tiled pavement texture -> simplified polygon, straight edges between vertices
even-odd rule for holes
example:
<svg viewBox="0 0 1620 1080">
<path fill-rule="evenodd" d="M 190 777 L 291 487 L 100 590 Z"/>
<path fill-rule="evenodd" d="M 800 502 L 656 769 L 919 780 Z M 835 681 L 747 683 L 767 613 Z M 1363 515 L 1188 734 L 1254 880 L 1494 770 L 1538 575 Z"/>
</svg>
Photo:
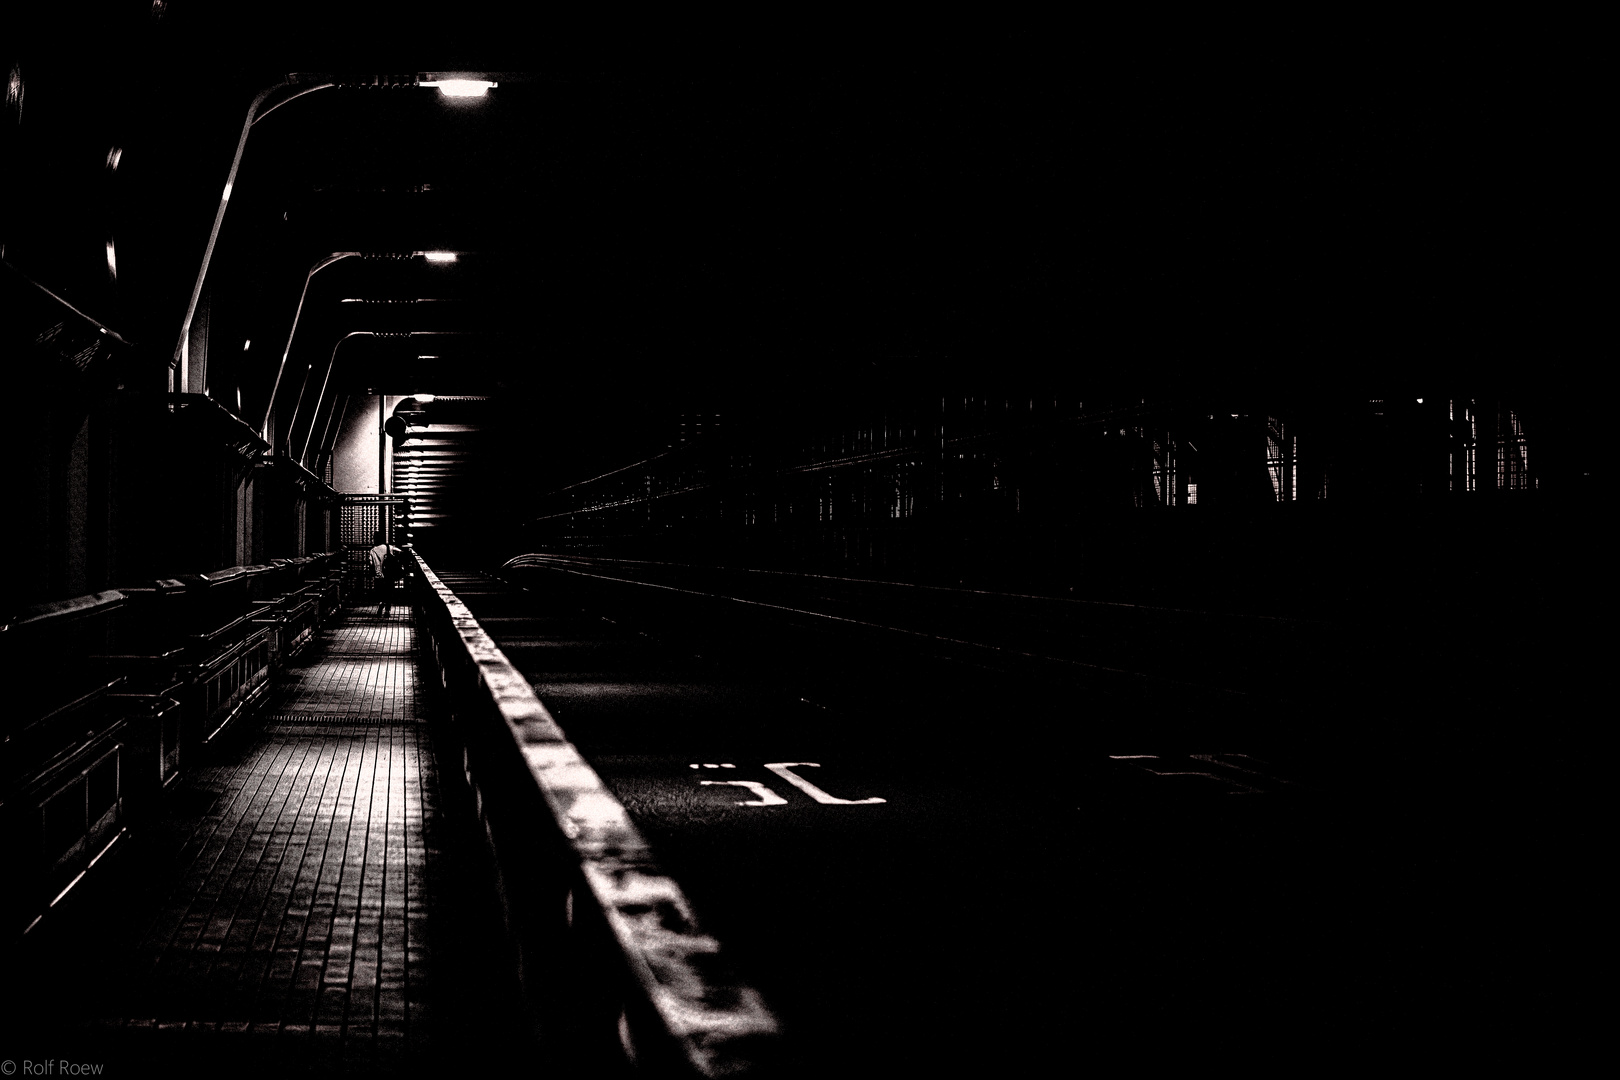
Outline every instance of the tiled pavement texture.
<svg viewBox="0 0 1620 1080">
<path fill-rule="evenodd" d="M 39 961 L 50 987 L 47 1018 L 69 1040 L 87 1038 L 109 1057 L 219 1067 L 228 1071 L 393 1072 L 431 1059 L 454 1060 L 469 1046 L 521 1042 L 514 978 L 490 929 L 499 926 L 492 878 L 461 789 L 443 784 L 417 676 L 410 613 L 349 608 L 291 665 L 256 720 L 166 797 L 163 819 L 124 855 L 114 896 L 84 905 L 83 926 L 53 928 L 58 947 Z"/>
<path fill-rule="evenodd" d="M 380 615 L 374 608 L 348 608 L 346 617 L 329 626 L 311 649 L 290 663 L 262 712 L 269 717 L 288 717 L 305 722 L 312 717 L 340 717 L 365 720 L 413 722 L 424 718 L 414 665 L 415 631 L 409 609 L 399 605 Z"/>
</svg>

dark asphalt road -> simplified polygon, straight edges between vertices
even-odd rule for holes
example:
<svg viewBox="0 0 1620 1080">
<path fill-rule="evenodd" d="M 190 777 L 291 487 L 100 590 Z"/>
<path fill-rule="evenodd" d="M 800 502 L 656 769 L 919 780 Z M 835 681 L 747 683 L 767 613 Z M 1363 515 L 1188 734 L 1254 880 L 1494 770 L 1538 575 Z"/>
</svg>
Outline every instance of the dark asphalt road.
<svg viewBox="0 0 1620 1080">
<path fill-rule="evenodd" d="M 1266 1052 L 1366 1033 L 1349 1003 L 1377 997 L 1380 977 L 1362 946 L 1378 934 L 1339 923 L 1366 875 L 1345 860 L 1364 821 L 1348 823 L 1303 763 L 1272 761 L 1262 738 L 1234 734 L 1272 730 L 1265 716 L 1186 717 L 1154 728 L 1116 699 L 1089 700 L 1073 686 L 1013 684 L 990 672 L 868 652 L 869 665 L 816 649 L 794 630 L 752 626 L 745 641 L 726 643 L 696 618 L 689 624 L 568 575 L 537 569 L 507 573 L 526 592 L 483 576 L 444 574 L 627 808 L 713 932 L 782 1018 L 792 1054 L 808 1075 L 1048 1074 L 1051 1063 L 1145 1042 L 1159 1055 L 1199 1057 L 1209 1042 L 1264 1024 Z M 829 666 L 819 702 L 815 665 Z M 1172 716 L 1175 704 L 1159 700 L 1154 715 Z"/>
<path fill-rule="evenodd" d="M 797 1075 L 1052 1075 L 1055 1063 L 1204 1062 L 1223 1057 L 1290 1070 L 1378 1060 L 1415 1048 L 1452 1062 L 1574 1045 L 1589 1007 L 1571 970 L 1595 896 L 1588 867 L 1593 789 L 1571 781 L 1578 756 L 1559 717 L 1583 706 L 1572 684 L 1537 688 L 1529 667 L 1464 699 L 1402 683 L 1425 658 L 1382 669 L 1342 636 L 1307 639 L 1278 695 L 1225 692 L 1207 685 L 989 662 L 948 642 L 921 647 L 777 609 L 532 566 L 491 576 L 445 574 L 622 802 L 705 921 L 782 1018 Z M 1203 671 L 1218 671 L 1222 648 L 1253 648 L 1204 617 L 1204 638 L 1181 628 Z M 896 609 L 892 594 L 871 608 L 889 623 L 927 618 L 924 606 Z M 1134 647 L 1166 671 L 1161 634 Z M 844 587 L 823 599 L 855 612 L 860 597 Z M 1422 628 L 1391 628 L 1411 641 Z"/>
</svg>

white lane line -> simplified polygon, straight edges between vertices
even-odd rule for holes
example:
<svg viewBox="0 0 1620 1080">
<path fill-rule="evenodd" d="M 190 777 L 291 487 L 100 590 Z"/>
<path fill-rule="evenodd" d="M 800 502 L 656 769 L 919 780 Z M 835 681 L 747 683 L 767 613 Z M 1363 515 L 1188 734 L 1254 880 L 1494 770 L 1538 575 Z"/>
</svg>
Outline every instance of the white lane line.
<svg viewBox="0 0 1620 1080">
<path fill-rule="evenodd" d="M 1160 756 L 1159 755 L 1149 754 L 1128 754 L 1126 755 L 1108 755 L 1109 759 L 1116 760 L 1156 759 Z"/>
<path fill-rule="evenodd" d="M 886 803 L 885 799 L 876 797 L 858 800 L 848 800 L 835 797 L 789 770 L 796 767 L 821 767 L 816 763 L 797 762 L 799 763 L 767 763 L 763 766 L 800 789 L 816 801 L 823 804 L 850 805 L 877 804 Z"/>
<path fill-rule="evenodd" d="M 1185 685 L 1236 696 L 1245 696 L 1242 692 L 1141 673 L 1049 654 L 1028 652 L 984 642 L 978 642 L 822 612 L 634 579 L 623 578 L 562 567 L 552 567 L 562 572 L 595 579 L 642 586 L 671 592 L 729 601 L 749 606 L 765 608 L 899 633 L 905 635 L 1040 660 L 1046 660 L 1070 666 L 1153 680 L 1173 685 Z"/>
<path fill-rule="evenodd" d="M 1293 786 L 1293 782 L 1237 764 L 1227 759 L 1239 757 L 1249 761 L 1255 761 L 1259 760 L 1248 755 L 1238 754 L 1215 754 L 1211 755 L 1191 754 L 1190 759 L 1204 761 L 1216 766 L 1244 773 L 1277 783 Z"/>
<path fill-rule="evenodd" d="M 759 797 L 758 801 L 744 800 L 739 800 L 736 805 L 749 806 L 760 806 L 783 805 L 788 802 L 761 783 L 756 781 L 739 780 L 729 781 L 717 781 L 701 780 L 700 784 L 706 786 L 734 786 L 747 788 Z"/>
<path fill-rule="evenodd" d="M 907 582 L 743 568 L 744 574 L 783 576 L 804 579 L 837 581 L 867 586 L 876 585 L 906 589 L 970 594 L 1002 598 L 1023 599 L 1091 607 L 1111 607 L 1195 615 L 1292 623 L 1310 626 L 1320 625 L 1318 621 L 1296 617 L 1231 611 L 1212 611 L 1080 598 L 1011 593 L 992 590 L 930 585 Z M 630 559 L 600 560 L 588 558 L 543 555 L 532 553 L 511 558 L 503 567 L 544 565 L 561 563 L 599 567 L 605 563 L 617 566 L 627 564 L 646 565 L 687 570 L 695 569 L 692 564 Z M 732 567 L 703 567 L 698 570 L 732 570 Z"/>
<path fill-rule="evenodd" d="M 1243 793 L 1263 793 L 1261 789 L 1257 788 L 1231 777 L 1205 771 L 1163 771 L 1148 769 L 1148 771 L 1158 776 L 1197 776 L 1215 780 L 1243 790 Z"/>
</svg>

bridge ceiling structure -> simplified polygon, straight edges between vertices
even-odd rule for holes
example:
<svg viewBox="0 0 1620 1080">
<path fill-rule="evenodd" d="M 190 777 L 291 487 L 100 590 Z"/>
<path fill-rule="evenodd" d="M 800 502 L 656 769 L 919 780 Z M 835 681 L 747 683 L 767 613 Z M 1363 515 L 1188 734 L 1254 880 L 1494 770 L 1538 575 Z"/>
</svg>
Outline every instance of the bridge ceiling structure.
<svg viewBox="0 0 1620 1080">
<path fill-rule="evenodd" d="M 7 140 L 44 166 L 7 180 L 6 262 L 51 283 L 157 360 L 170 360 L 188 311 L 208 337 L 200 390 L 262 431 L 275 451 L 309 463 L 358 396 L 425 394 L 485 399 L 504 451 L 571 463 L 557 483 L 654 449 L 679 414 L 794 414 L 897 393 L 1314 394 L 1341 388 L 1533 378 L 1563 390 L 1578 381 L 1563 315 L 1585 288 L 1542 250 L 1561 204 L 1538 197 L 1554 161 L 1574 167 L 1569 110 L 1550 113 L 1502 78 L 1397 61 L 1377 67 L 1208 54 L 1201 47 L 1137 49 L 1030 28 L 706 31 L 641 28 L 606 41 L 535 32 L 521 14 L 366 6 L 359 17 L 273 7 L 129 3 L 83 21 L 52 14 L 12 55 Z M 217 236 L 210 229 L 250 100 L 284 80 L 248 136 Z M 483 76 L 498 84 L 481 98 L 452 98 L 419 83 L 433 73 Z M 203 252 L 211 251 L 207 280 L 191 305 Z M 1542 204 L 1541 217 L 1501 209 Z"/>
</svg>

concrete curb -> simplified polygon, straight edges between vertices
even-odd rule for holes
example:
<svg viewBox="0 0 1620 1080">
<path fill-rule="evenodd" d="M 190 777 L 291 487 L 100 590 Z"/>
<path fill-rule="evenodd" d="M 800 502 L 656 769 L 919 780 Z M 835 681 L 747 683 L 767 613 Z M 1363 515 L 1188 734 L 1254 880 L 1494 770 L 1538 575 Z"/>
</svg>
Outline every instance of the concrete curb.
<svg viewBox="0 0 1620 1080">
<path fill-rule="evenodd" d="M 703 932 L 680 886 L 660 868 L 651 850 L 622 805 L 571 743 L 523 675 L 512 665 L 458 597 L 415 552 L 411 552 L 432 602 L 441 608 L 441 618 L 429 620 L 435 634 L 446 621 L 456 638 L 441 645 L 460 652 L 476 671 L 478 683 L 501 719 L 576 866 L 571 875 L 598 908 L 636 985 L 635 990 L 651 1008 L 633 1012 L 656 1017 L 659 1031 L 636 1032 L 634 1021 L 620 1034 L 630 1055 L 651 1038 L 672 1040 L 691 1072 L 704 1077 L 758 1074 L 757 1052 L 778 1034 L 778 1023 L 757 992 L 736 978 L 722 959 L 720 942 Z"/>
</svg>

